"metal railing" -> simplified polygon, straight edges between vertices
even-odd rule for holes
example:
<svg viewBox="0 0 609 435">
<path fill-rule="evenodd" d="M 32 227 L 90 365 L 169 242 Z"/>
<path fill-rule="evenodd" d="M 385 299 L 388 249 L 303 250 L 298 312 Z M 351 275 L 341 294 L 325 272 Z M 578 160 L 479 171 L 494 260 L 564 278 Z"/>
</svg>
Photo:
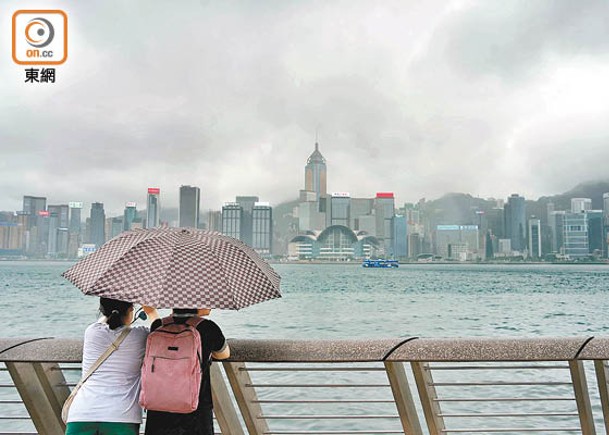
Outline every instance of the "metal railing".
<svg viewBox="0 0 609 435">
<path fill-rule="evenodd" d="M 226 435 L 385 434 L 434 435 L 468 433 L 505 434 L 549 433 L 592 435 L 597 431 L 609 434 L 609 394 L 608 383 L 609 337 L 437 339 L 410 338 L 403 339 L 312 341 L 268 340 L 231 340 L 232 359 L 212 365 L 212 388 L 217 430 Z M 60 417 L 61 405 L 80 376 L 81 340 L 38 338 L 34 339 L 0 339 L 0 434 L 26 433 L 61 434 L 65 429 Z"/>
</svg>

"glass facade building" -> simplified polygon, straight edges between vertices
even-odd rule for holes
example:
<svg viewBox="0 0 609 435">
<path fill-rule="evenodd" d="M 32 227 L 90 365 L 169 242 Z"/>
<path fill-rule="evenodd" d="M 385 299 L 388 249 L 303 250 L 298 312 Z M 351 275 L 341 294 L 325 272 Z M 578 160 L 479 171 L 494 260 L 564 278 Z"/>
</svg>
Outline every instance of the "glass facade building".
<svg viewBox="0 0 609 435">
<path fill-rule="evenodd" d="M 349 194 L 345 192 L 346 193 L 333 193 L 330 200 L 329 221 L 329 226 L 336 225 L 342 225 L 350 228 L 351 216 L 351 199 Z"/>
<path fill-rule="evenodd" d="M 105 222 L 106 218 L 103 203 L 96 202 L 91 204 L 90 219 L 90 230 L 89 243 L 94 244 L 98 248 L 102 246 L 105 242 L 106 235 L 105 232 Z"/>
<path fill-rule="evenodd" d="M 222 221 L 221 230 L 223 234 L 241 240 L 241 233 L 242 219 L 243 211 L 241 205 L 234 203 L 226 203 L 222 208 Z"/>
<path fill-rule="evenodd" d="M 564 254 L 570 259 L 584 258 L 589 256 L 588 227 L 588 222 L 586 213 L 565 213 L 564 216 L 563 236 L 564 244 Z"/>
<path fill-rule="evenodd" d="M 522 252 L 527 248 L 526 240 L 526 207 L 525 198 L 520 196 L 517 194 L 512 194 L 508 199 L 508 201 L 504 207 L 505 238 L 509 238 L 511 241 L 511 250 Z"/>
<path fill-rule="evenodd" d="M 541 221 L 538 219 L 529 219 L 528 226 L 528 242 L 529 256 L 535 259 L 539 259 L 542 257 L 541 238 Z"/>
<path fill-rule="evenodd" d="M 256 203 L 252 212 L 252 247 L 263 257 L 272 255 L 273 229 L 272 207 L 266 203 Z"/>
<path fill-rule="evenodd" d="M 188 186 L 184 185 L 180 187 L 179 194 L 179 227 L 188 227 L 199 228 L 200 190 L 198 187 Z"/>
<path fill-rule="evenodd" d="M 160 188 L 148 188 L 147 205 L 147 211 L 146 228 L 157 228 L 160 224 Z"/>
</svg>

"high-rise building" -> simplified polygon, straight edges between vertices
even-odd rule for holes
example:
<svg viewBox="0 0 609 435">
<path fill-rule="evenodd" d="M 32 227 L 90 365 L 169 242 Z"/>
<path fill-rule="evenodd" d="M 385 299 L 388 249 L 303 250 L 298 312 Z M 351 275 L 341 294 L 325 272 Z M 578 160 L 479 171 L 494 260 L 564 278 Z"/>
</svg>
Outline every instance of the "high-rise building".
<svg viewBox="0 0 609 435">
<path fill-rule="evenodd" d="M 136 202 L 130 202 L 125 203 L 125 207 L 123 215 L 123 230 L 127 231 L 132 229 L 132 225 L 134 221 L 137 217 L 137 206 Z"/>
<path fill-rule="evenodd" d="M 243 210 L 240 204 L 236 203 L 225 203 L 222 208 L 222 223 L 221 230 L 223 234 L 237 239 L 241 239 L 241 231 Z"/>
<path fill-rule="evenodd" d="M 245 243 L 249 246 L 252 246 L 253 242 L 252 225 L 252 213 L 255 205 L 259 200 L 258 196 L 236 196 L 236 203 L 240 205 L 242 209 L 240 235 L 239 239 Z"/>
<path fill-rule="evenodd" d="M 350 213 L 351 203 L 350 193 L 346 192 L 336 192 L 331 194 L 329 211 L 326 213 L 329 219 L 328 226 L 335 225 L 342 225 L 350 228 L 351 212 Z"/>
<path fill-rule="evenodd" d="M 606 245 L 603 238 L 604 229 L 603 222 L 603 210 L 590 210 L 585 213 L 587 218 L 588 228 L 588 238 L 589 252 L 599 257 L 604 257 Z"/>
<path fill-rule="evenodd" d="M 478 225 L 437 225 L 435 237 L 436 253 L 443 257 L 463 261 L 472 259 L 479 254 L 479 246 Z"/>
<path fill-rule="evenodd" d="M 82 217 L 81 214 L 83 206 L 83 202 L 70 202 L 69 205 L 70 214 L 69 227 L 69 232 L 74 233 L 81 234 L 81 221 Z"/>
<path fill-rule="evenodd" d="M 146 228 L 157 228 L 160 224 L 160 188 L 154 188 L 150 187 L 152 188 L 148 188 L 147 205 L 147 213 Z"/>
<path fill-rule="evenodd" d="M 592 208 L 592 200 L 589 198 L 572 198 L 571 201 L 571 212 L 574 213 L 579 213 L 593 209 Z"/>
<path fill-rule="evenodd" d="M 525 198 L 520 196 L 517 194 L 512 194 L 508 199 L 508 200 L 504 207 L 505 237 L 511 239 L 511 250 L 522 252 L 526 247 L 526 207 Z"/>
<path fill-rule="evenodd" d="M 389 256 L 395 259 L 404 258 L 408 256 L 408 245 L 407 218 L 403 215 L 394 215 L 392 219 L 392 233 L 391 238 L 392 242 L 391 249 Z"/>
<path fill-rule="evenodd" d="M 541 242 L 541 223 L 540 219 L 531 218 L 528 222 L 528 242 L 529 256 L 535 259 L 540 259 L 542 255 Z"/>
<path fill-rule="evenodd" d="M 552 211 L 548 217 L 548 224 L 550 228 L 551 233 L 552 243 L 551 241 L 552 252 L 564 254 L 564 221 L 565 211 Z"/>
<path fill-rule="evenodd" d="M 326 160 L 320 152 L 319 149 L 319 145 L 316 141 L 314 152 L 309 157 L 305 169 L 305 190 L 315 192 L 316 200 L 320 202 L 320 198 L 325 198 L 327 195 L 327 177 Z"/>
<path fill-rule="evenodd" d="M 604 193 L 603 196 L 603 238 L 604 250 L 605 258 L 609 258 L 609 193 Z"/>
<path fill-rule="evenodd" d="M 252 246 L 262 257 L 270 257 L 272 252 L 273 232 L 273 225 L 272 208 L 269 203 L 262 202 L 258 202 L 253 206 L 252 217 Z"/>
<path fill-rule="evenodd" d="M 38 212 L 42 211 L 46 211 L 46 197 L 23 196 L 23 212 L 29 216 L 27 228 L 28 230 L 35 226 L 38 218 Z"/>
<path fill-rule="evenodd" d="M 95 244 L 97 248 L 101 247 L 105 242 L 106 235 L 105 232 L 105 214 L 104 207 L 103 203 L 95 202 L 91 204 L 90 219 L 90 230 L 89 243 Z"/>
<path fill-rule="evenodd" d="M 216 211 L 210 210 L 208 213 L 208 220 L 207 229 L 210 231 L 222 232 L 222 212 L 220 211 Z"/>
<path fill-rule="evenodd" d="M 564 245 L 564 254 L 570 259 L 576 259 L 588 257 L 590 253 L 588 235 L 588 221 L 586 213 L 577 212 L 579 213 L 565 213 L 564 216 L 563 235 Z"/>
<path fill-rule="evenodd" d="M 182 185 L 179 192 L 179 227 L 189 227 L 198 228 L 199 226 L 200 189 L 197 187 Z"/>
<path fill-rule="evenodd" d="M 393 192 L 377 192 L 374 202 L 374 209 L 376 224 L 376 237 L 383 242 L 385 253 L 389 252 L 391 248 L 391 238 L 392 220 L 395 213 L 395 201 Z"/>
</svg>

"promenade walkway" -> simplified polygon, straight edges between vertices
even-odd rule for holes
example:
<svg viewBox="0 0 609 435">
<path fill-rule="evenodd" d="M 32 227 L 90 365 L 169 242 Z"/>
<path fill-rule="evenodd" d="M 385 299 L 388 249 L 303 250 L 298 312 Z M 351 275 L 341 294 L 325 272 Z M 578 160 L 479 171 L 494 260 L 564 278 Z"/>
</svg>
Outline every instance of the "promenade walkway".
<svg viewBox="0 0 609 435">
<path fill-rule="evenodd" d="M 432 339 L 411 337 L 393 339 L 320 341 L 310 340 L 231 340 L 232 359 L 211 366 L 217 428 L 225 435 L 386 434 L 427 434 L 488 433 L 517 434 L 530 433 L 609 434 L 609 394 L 608 383 L 609 337 Z M 60 416 L 61 405 L 80 376 L 82 340 L 41 338 L 0 338 L 0 434 L 31 433 L 58 435 L 65 431 Z"/>
</svg>

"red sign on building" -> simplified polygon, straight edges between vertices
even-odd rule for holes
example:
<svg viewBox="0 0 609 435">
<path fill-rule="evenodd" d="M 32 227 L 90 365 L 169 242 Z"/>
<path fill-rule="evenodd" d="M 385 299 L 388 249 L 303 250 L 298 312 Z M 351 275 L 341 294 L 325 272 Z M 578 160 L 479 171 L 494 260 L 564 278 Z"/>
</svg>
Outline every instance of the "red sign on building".
<svg viewBox="0 0 609 435">
<path fill-rule="evenodd" d="M 160 194 L 160 188 L 148 188 L 148 193 L 151 194 Z"/>
<path fill-rule="evenodd" d="M 394 198 L 394 193 L 392 192 L 379 192 L 376 194 L 376 198 Z"/>
</svg>

